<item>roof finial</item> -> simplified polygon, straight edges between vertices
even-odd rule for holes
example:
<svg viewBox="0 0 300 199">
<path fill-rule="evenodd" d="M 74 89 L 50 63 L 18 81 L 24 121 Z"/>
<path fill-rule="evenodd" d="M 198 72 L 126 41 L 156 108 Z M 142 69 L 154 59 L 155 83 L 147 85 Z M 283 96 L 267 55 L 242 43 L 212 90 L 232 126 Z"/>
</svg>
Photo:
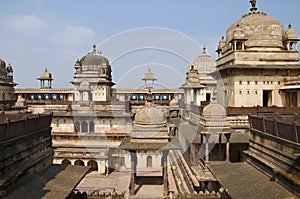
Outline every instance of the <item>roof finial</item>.
<svg viewBox="0 0 300 199">
<path fill-rule="evenodd" d="M 201 54 L 205 55 L 206 53 L 206 47 L 204 45 L 203 49 L 203 53 Z"/>
<path fill-rule="evenodd" d="M 96 44 L 94 44 L 93 47 L 93 52 L 96 52 Z"/>
<path fill-rule="evenodd" d="M 256 12 L 257 11 L 256 4 L 256 0 L 250 0 L 249 2 L 251 3 L 252 7 L 250 10 L 252 12 Z"/>
</svg>

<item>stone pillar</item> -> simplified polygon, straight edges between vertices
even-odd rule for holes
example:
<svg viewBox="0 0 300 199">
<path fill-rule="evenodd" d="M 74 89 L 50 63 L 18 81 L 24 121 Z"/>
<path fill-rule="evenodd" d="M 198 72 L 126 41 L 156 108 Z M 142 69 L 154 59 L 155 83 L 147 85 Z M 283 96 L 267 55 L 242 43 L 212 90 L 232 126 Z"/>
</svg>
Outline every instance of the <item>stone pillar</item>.
<svg viewBox="0 0 300 199">
<path fill-rule="evenodd" d="M 162 160 L 163 158 L 163 178 L 164 192 L 164 196 L 167 196 L 168 194 L 169 189 L 168 188 L 168 165 L 167 160 L 168 152 L 169 152 L 168 150 L 164 150 L 163 153 Z"/>
<path fill-rule="evenodd" d="M 222 141 L 222 132 L 219 136 L 219 144 L 218 151 L 219 161 L 222 161 L 222 151 L 221 147 Z"/>
<path fill-rule="evenodd" d="M 205 134 L 205 139 L 206 137 L 205 141 L 206 139 L 205 148 L 205 162 L 209 162 L 209 139 L 210 135 L 209 134 Z"/>
<path fill-rule="evenodd" d="M 134 196 L 135 194 L 135 186 L 136 170 L 136 164 L 137 162 L 136 151 L 129 151 L 131 156 L 131 174 L 130 185 L 130 189 L 129 191 L 131 196 Z"/>
<path fill-rule="evenodd" d="M 226 141 L 226 162 L 229 162 L 230 160 L 230 145 L 229 138 L 230 140 L 231 133 L 227 133 L 226 135 L 225 133 Z"/>
</svg>

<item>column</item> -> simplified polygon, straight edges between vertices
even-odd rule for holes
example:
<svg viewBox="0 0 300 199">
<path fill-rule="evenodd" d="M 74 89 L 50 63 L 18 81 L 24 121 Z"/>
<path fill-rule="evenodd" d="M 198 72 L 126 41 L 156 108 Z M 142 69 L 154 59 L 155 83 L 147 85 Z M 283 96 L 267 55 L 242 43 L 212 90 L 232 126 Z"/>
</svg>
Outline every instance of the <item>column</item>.
<svg viewBox="0 0 300 199">
<path fill-rule="evenodd" d="M 164 196 L 167 196 L 168 194 L 168 169 L 167 156 L 169 151 L 168 150 L 164 150 L 163 153 L 163 178 L 164 192 Z"/>
<path fill-rule="evenodd" d="M 130 187 L 129 186 L 130 190 L 129 191 L 131 196 L 134 196 L 135 194 L 135 186 L 136 170 L 136 159 L 137 161 L 136 155 L 136 151 L 129 151 L 131 156 L 131 172 Z"/>
<path fill-rule="evenodd" d="M 206 141 L 205 146 L 205 156 L 206 154 L 205 158 L 205 162 L 209 162 L 209 139 L 210 135 L 209 134 L 205 134 Z"/>
<path fill-rule="evenodd" d="M 230 140 L 231 133 L 227 133 L 226 135 L 225 133 L 226 141 L 226 162 L 229 162 L 230 160 L 230 145 L 229 138 Z"/>
<path fill-rule="evenodd" d="M 219 138 L 219 146 L 218 151 L 219 161 L 222 161 L 222 152 L 221 149 L 222 151 L 221 147 L 222 141 L 221 142 L 222 138 L 222 133 L 220 133 Z"/>
</svg>

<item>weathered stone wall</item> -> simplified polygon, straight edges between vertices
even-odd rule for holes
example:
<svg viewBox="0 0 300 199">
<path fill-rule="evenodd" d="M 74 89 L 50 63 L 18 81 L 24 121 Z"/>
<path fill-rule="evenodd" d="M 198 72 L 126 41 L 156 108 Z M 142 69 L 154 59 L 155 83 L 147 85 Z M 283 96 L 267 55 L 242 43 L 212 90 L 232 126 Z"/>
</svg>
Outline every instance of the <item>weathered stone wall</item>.
<svg viewBox="0 0 300 199">
<path fill-rule="evenodd" d="M 273 178 L 270 178 L 277 181 L 281 184 L 295 194 L 300 195 L 300 161 L 299 157 L 300 153 L 300 144 L 298 143 L 298 139 L 294 140 L 292 135 L 287 136 L 294 131 L 296 138 L 299 133 L 297 135 L 297 131 L 300 130 L 300 126 L 293 124 L 289 125 L 295 130 L 292 131 L 287 122 L 284 129 L 279 126 L 285 124 L 282 122 L 274 121 L 256 117 L 250 117 L 251 129 L 249 148 L 245 153 L 247 161 L 256 167 L 263 170 Z M 270 122 L 274 123 L 276 125 L 271 125 Z"/>
<path fill-rule="evenodd" d="M 51 123 L 52 115 L 47 115 L 43 116 L 39 116 L 27 118 L 20 120 L 0 124 L 0 177 L 1 181 L 0 186 L 0 197 L 5 195 L 14 189 L 15 184 L 19 177 L 23 175 L 31 175 L 41 171 L 52 164 L 53 158 L 53 154 L 50 123 Z"/>
</svg>

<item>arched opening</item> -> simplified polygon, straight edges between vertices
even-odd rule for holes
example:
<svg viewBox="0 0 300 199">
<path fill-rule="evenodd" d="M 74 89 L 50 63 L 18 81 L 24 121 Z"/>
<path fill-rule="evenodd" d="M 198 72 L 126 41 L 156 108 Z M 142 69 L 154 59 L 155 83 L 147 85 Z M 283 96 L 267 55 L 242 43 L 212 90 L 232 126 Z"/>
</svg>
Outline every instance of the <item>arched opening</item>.
<svg viewBox="0 0 300 199">
<path fill-rule="evenodd" d="M 80 132 L 80 124 L 77 120 L 74 124 L 75 128 L 75 132 Z"/>
<path fill-rule="evenodd" d="M 93 133 L 94 131 L 95 133 L 95 127 L 94 129 L 95 125 L 93 121 L 92 120 L 89 124 L 89 132 Z"/>
<path fill-rule="evenodd" d="M 81 124 L 81 132 L 88 132 L 88 128 L 86 120 L 85 122 L 84 120 Z"/>
<path fill-rule="evenodd" d="M 152 156 L 147 156 L 147 167 L 152 167 Z"/>
<path fill-rule="evenodd" d="M 98 171 L 98 166 L 96 161 L 95 160 L 91 160 L 89 161 L 88 161 L 87 165 L 91 167 L 91 169 L 89 170 L 94 171 Z"/>
<path fill-rule="evenodd" d="M 120 162 L 120 166 L 125 166 L 125 157 L 121 157 Z"/>
<path fill-rule="evenodd" d="M 66 159 L 62 160 L 61 164 L 64 164 L 71 165 L 71 161 L 67 160 L 69 159 Z"/>
<path fill-rule="evenodd" d="M 74 164 L 75 165 L 84 166 L 84 162 L 81 160 L 76 160 Z"/>
</svg>

